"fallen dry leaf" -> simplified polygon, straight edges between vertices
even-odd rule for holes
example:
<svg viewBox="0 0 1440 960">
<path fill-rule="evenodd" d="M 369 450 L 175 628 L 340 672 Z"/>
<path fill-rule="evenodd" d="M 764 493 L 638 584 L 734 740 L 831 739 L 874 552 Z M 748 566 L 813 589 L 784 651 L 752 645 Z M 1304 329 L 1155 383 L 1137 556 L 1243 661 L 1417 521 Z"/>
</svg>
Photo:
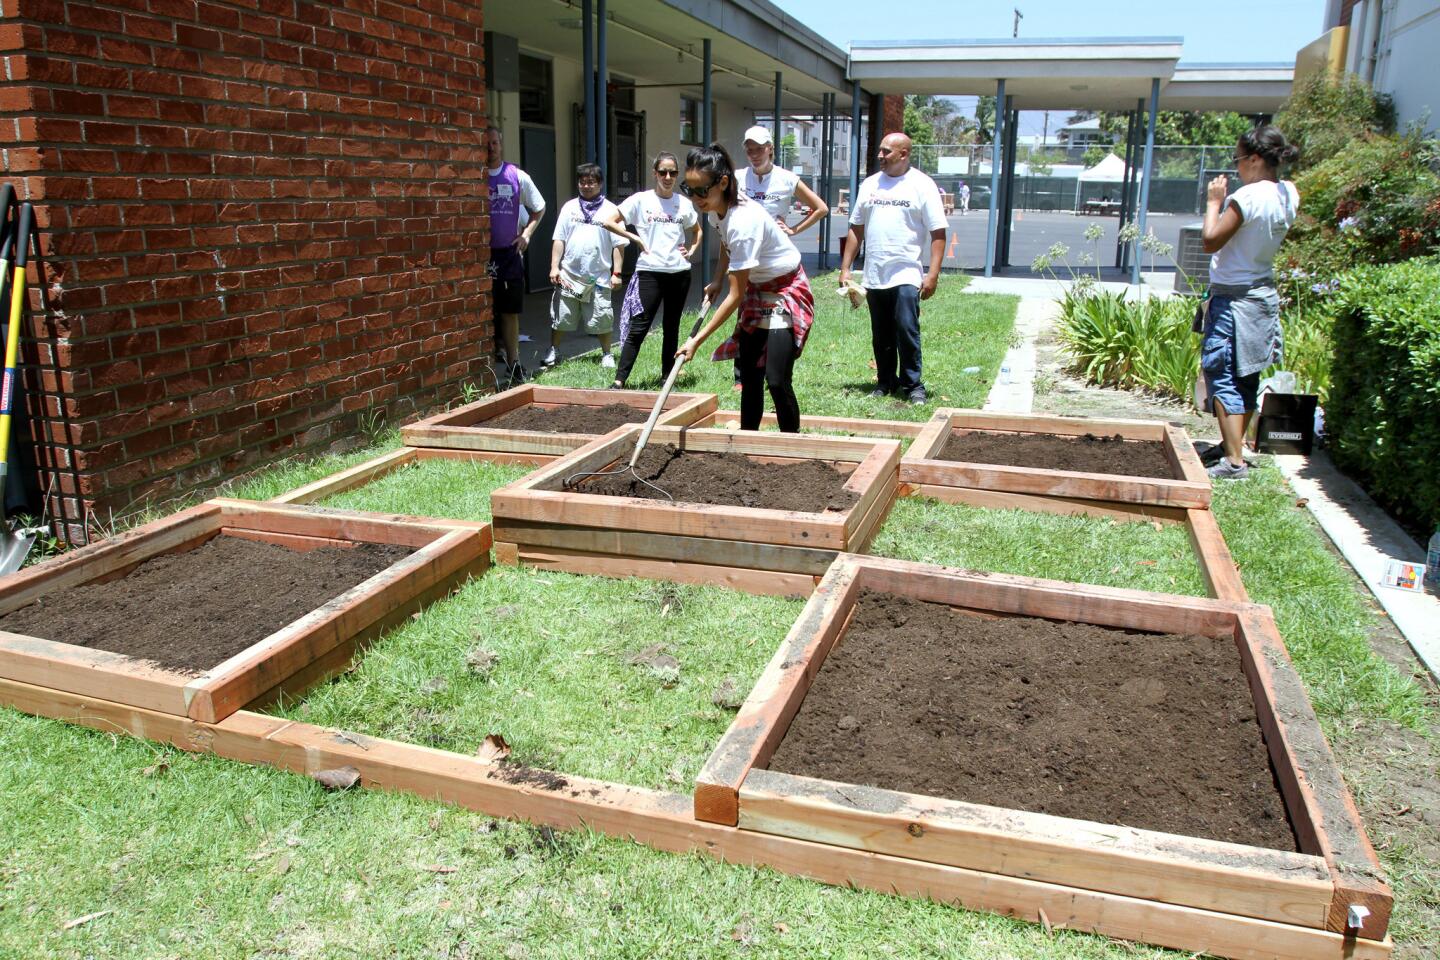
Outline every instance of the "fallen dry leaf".
<svg viewBox="0 0 1440 960">
<path fill-rule="evenodd" d="M 284 876 L 290 869 L 292 861 L 288 855 L 282 855 L 276 862 L 274 869 L 275 876 Z"/>
<path fill-rule="evenodd" d="M 1308 506 L 1308 498 L 1300 498 L 1296 500 L 1295 506 L 1298 508 L 1302 508 Z"/>
<path fill-rule="evenodd" d="M 1139 560 L 1141 561 L 1136 561 L 1136 565 L 1154 566 L 1157 562 L 1153 560 Z"/>
<path fill-rule="evenodd" d="M 168 760 L 161 760 L 156 763 L 146 767 L 142 771 L 142 775 L 146 777 L 152 777 L 168 771 L 170 765 Z"/>
<path fill-rule="evenodd" d="M 501 735 L 492 733 L 486 736 L 482 744 L 476 751 L 476 756 L 486 763 L 497 763 L 509 756 L 512 749 Z"/>
<path fill-rule="evenodd" d="M 356 767 L 347 765 L 341 768 L 321 770 L 314 773 L 311 776 L 327 790 L 336 791 L 354 788 L 360 783 L 361 773 Z"/>
<path fill-rule="evenodd" d="M 1151 521 L 1151 526 L 1158 532 L 1163 532 L 1163 524 L 1158 521 Z"/>
<path fill-rule="evenodd" d="M 1048 935 L 1053 933 L 1053 928 L 1048 916 L 1043 908 L 1039 908 L 1039 918 L 1046 934 Z"/>
<path fill-rule="evenodd" d="M 498 654 L 491 650 L 481 647 L 475 647 L 466 656 L 466 663 L 469 670 L 473 673 L 481 675 L 485 674 L 492 670 L 499 660 Z"/>
<path fill-rule="evenodd" d="M 784 921 L 780 921 L 773 924 L 773 928 L 777 933 L 784 934 L 788 933 L 790 931 L 790 927 Z"/>
<path fill-rule="evenodd" d="M 115 912 L 111 909 L 107 909 L 85 915 L 71 920 L 63 925 L 63 930 L 69 930 Z"/>
<path fill-rule="evenodd" d="M 754 927 L 748 915 L 743 917 L 740 921 L 732 930 L 730 936 L 732 940 L 746 946 L 752 946 L 756 941 Z"/>
<path fill-rule="evenodd" d="M 459 867 L 437 864 L 426 865 L 422 868 L 426 871 L 438 874 L 452 874 L 458 872 Z"/>
</svg>

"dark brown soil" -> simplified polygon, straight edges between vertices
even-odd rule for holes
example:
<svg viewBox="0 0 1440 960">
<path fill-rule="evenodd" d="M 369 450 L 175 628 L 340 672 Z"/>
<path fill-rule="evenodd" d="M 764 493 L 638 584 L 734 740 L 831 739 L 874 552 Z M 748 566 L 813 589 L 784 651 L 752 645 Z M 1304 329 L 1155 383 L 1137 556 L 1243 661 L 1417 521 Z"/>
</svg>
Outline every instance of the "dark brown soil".
<svg viewBox="0 0 1440 960">
<path fill-rule="evenodd" d="M 128 655 L 181 673 L 202 674 L 413 552 L 406 547 L 364 544 L 351 548 L 325 548 L 303 553 L 281 546 L 221 535 L 190 551 L 156 557 L 117 580 L 71 588 L 1 617 L 0 630 Z"/>
<path fill-rule="evenodd" d="M 601 435 L 625 424 L 645 422 L 649 416 L 650 410 L 617 403 L 601 407 L 594 407 L 578 404 L 569 404 L 552 408 L 545 408 L 531 404 L 486 420 L 476 425 L 486 428 L 562 433 L 592 434 Z"/>
<path fill-rule="evenodd" d="M 1088 434 L 1076 438 L 1043 434 L 1010 434 L 972 431 L 951 436 L 940 451 L 938 459 L 965 462 L 1138 477 L 1177 479 L 1166 455 L 1163 444 L 1157 441 L 1129 441 L 1120 436 L 1099 436 Z"/>
<path fill-rule="evenodd" d="M 817 513 L 848 510 L 859 496 L 843 487 L 847 477 L 828 463 L 813 459 L 784 464 L 756 461 L 743 454 L 682 451 L 669 444 L 645 448 L 635 470 L 640 476 L 664 489 L 675 501 L 694 503 L 786 510 Z M 666 499 L 652 487 L 637 482 L 629 472 L 619 475 L 585 479 L 574 489 L 578 492 L 649 499 Z M 619 466 L 628 464 L 629 451 Z"/>
<path fill-rule="evenodd" d="M 1144 634 L 1088 625 L 1019 617 L 988 619 L 893 595 L 868 592 L 862 596 L 851 625 L 824 663 L 770 766 L 785 773 L 1289 851 L 1296 849 L 1234 643 L 1200 637 Z"/>
</svg>

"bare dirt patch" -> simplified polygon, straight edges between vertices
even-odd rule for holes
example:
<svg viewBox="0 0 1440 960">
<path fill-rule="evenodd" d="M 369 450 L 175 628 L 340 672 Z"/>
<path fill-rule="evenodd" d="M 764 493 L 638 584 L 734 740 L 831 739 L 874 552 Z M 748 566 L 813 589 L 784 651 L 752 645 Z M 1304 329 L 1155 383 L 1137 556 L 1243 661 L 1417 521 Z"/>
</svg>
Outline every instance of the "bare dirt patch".
<svg viewBox="0 0 1440 960">
<path fill-rule="evenodd" d="M 770 765 L 779 772 L 1289 851 L 1297 849 L 1261 734 L 1234 642 L 1195 636 L 1160 635 L 1022 617 L 982 618 L 940 605 L 869 591 L 862 596 L 849 629 L 823 665 Z"/>
<path fill-rule="evenodd" d="M 816 460 L 801 460 L 791 463 L 760 462 L 742 454 L 683 451 L 669 444 L 645 448 L 636 467 L 638 474 L 669 493 L 675 501 L 682 502 L 820 513 L 847 510 L 858 500 L 858 495 L 845 488 L 846 476 L 830 464 Z M 626 473 L 614 476 L 586 478 L 575 488 L 576 492 L 648 499 L 665 499 L 660 493 Z M 563 489 L 558 480 L 552 488 Z"/>
<path fill-rule="evenodd" d="M 123 654 L 180 672 L 198 675 L 214 667 L 412 553 L 407 547 L 370 544 L 301 552 L 281 546 L 221 535 L 190 551 L 153 558 L 118 580 L 69 588 L 0 618 L 0 629 L 69 644 Z"/>
<path fill-rule="evenodd" d="M 569 404 L 548 408 L 530 404 L 486 420 L 476 425 L 485 428 L 532 431 L 553 433 L 604 434 L 626 424 L 646 422 L 650 412 L 629 405 L 617 403 L 599 407 L 576 404 Z"/>
<path fill-rule="evenodd" d="M 1113 475 L 1177 479 L 1166 456 L 1163 444 L 1157 441 L 1132 441 L 1120 436 L 1102 436 L 1091 434 L 1073 437 L 1026 433 L 999 433 L 970 431 L 954 434 L 946 441 L 938 456 L 942 460 Z"/>
</svg>

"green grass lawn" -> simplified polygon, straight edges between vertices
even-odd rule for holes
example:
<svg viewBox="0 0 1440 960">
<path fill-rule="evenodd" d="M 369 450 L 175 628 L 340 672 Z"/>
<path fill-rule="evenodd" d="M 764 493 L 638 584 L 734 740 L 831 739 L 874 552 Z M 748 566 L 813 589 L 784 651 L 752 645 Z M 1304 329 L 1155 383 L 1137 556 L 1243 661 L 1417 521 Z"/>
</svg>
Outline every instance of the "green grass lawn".
<svg viewBox="0 0 1440 960">
<path fill-rule="evenodd" d="M 830 887 L 774 873 L 670 854 L 583 831 L 555 833 L 412 797 L 367 790 L 331 794 L 305 777 L 181 752 L 135 739 L 0 711 L 0 958 L 283 958 L 870 957 L 1062 960 L 1182 956 L 930 903 Z M 733 713 L 715 701 L 723 683 L 742 697 L 797 613 L 799 602 L 640 580 L 615 580 L 500 567 L 377 642 L 349 674 L 275 710 L 286 717 L 469 753 L 491 732 L 504 734 L 518 760 L 565 772 L 683 792 Z M 1358 715 L 1385 717 L 1417 729 L 1431 723 L 1419 688 L 1369 651 L 1365 632 L 1373 620 L 1350 575 L 1323 545 L 1274 470 L 1262 467 L 1251 482 L 1217 488 L 1215 510 L 1254 599 L 1271 604 L 1328 730 Z M 1182 528 L 950 506 L 917 499 L 898 502 L 875 544 L 875 553 L 1021 574 L 1195 594 L 1204 592 Z M 1009 339 L 1014 300 L 959 294 L 945 285 L 924 318 L 931 384 L 940 403 L 979 406 L 989 385 L 950 376 L 935 360 L 948 348 L 991 376 Z M 431 461 L 327 501 L 330 506 L 452 516 L 488 517 L 487 492 L 524 469 Z M 929 411 L 869 401 L 868 340 L 859 314 L 845 317 L 818 281 L 832 344 L 801 359 L 816 376 L 801 393 L 810 413 L 915 418 Z M 273 469 L 226 492 L 268 498 L 395 447 L 393 432 L 362 451 Z M 734 405 L 727 366 L 701 363 L 694 384 Z M 548 382 L 579 383 L 598 372 L 592 357 L 547 373 Z"/>
<path fill-rule="evenodd" d="M 944 277 L 936 295 L 922 305 L 921 325 L 924 378 L 930 399 L 918 407 L 893 398 L 870 398 L 875 379 L 868 313 L 864 308 L 855 310 L 833 293 L 836 273 L 811 278 L 817 305 L 816 321 L 795 371 L 794 382 L 802 414 L 901 420 L 927 420 L 938 406 L 982 407 L 1010 340 L 1017 298 L 1003 295 L 962 293 L 968 277 Z M 676 390 L 717 393 L 721 408 L 738 409 L 740 393 L 733 389 L 733 364 L 710 361 L 710 353 L 731 331 L 727 327 L 716 332 L 678 378 Z M 600 368 L 598 352 L 590 352 L 537 375 L 537 383 L 593 389 L 609 385 L 611 371 Z M 651 330 L 627 385 L 633 389 L 660 389 L 659 330 Z M 693 313 L 681 319 L 682 341 L 695 322 Z M 964 373 L 973 366 L 978 372 Z"/>
</svg>

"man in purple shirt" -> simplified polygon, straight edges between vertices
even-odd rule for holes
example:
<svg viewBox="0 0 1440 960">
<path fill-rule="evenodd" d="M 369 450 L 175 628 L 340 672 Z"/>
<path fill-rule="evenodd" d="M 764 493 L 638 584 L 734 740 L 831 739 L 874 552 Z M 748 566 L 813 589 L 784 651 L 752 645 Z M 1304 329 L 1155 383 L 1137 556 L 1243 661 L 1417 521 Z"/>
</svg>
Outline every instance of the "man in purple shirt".
<svg viewBox="0 0 1440 960">
<path fill-rule="evenodd" d="M 522 169 L 503 160 L 503 138 L 500 130 L 492 125 L 484 132 L 484 142 L 487 152 L 491 240 L 488 273 L 492 280 L 492 299 L 504 352 L 503 360 L 512 386 L 526 381 L 528 374 L 520 363 L 519 338 L 519 321 L 523 306 L 525 275 L 523 255 L 545 212 L 545 202 L 533 181 Z"/>
</svg>

